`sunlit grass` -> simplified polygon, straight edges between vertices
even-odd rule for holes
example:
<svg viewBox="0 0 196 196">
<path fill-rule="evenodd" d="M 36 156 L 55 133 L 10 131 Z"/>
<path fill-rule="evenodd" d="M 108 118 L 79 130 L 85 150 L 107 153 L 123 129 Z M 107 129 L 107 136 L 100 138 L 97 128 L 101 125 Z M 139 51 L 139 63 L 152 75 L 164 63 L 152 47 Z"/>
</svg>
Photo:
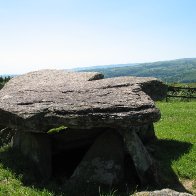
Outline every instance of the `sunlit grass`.
<svg viewBox="0 0 196 196">
<path fill-rule="evenodd" d="M 167 102 L 169 103 L 162 102 L 158 102 L 157 107 L 161 109 L 162 116 L 161 120 L 155 124 L 156 134 L 159 139 L 172 140 L 176 141 L 182 144 L 180 148 L 183 148 L 183 143 L 190 146 L 189 150 L 176 159 L 172 160 L 171 166 L 179 178 L 183 178 L 192 179 L 196 180 L 196 102 Z M 167 149 L 167 153 L 171 153 L 174 151 L 178 152 L 180 150 L 177 145 Z"/>
</svg>

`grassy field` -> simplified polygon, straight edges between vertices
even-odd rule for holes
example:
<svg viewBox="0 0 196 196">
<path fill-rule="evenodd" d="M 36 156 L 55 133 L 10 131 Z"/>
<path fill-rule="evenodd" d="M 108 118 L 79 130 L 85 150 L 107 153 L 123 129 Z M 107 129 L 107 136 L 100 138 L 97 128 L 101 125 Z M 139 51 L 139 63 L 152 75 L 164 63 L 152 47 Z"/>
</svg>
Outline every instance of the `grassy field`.
<svg viewBox="0 0 196 196">
<path fill-rule="evenodd" d="M 154 156 L 158 163 L 160 168 L 161 178 L 163 181 L 163 187 L 177 188 L 183 190 L 184 186 L 187 190 L 195 192 L 196 186 L 196 102 L 158 102 L 156 106 L 160 108 L 162 115 L 161 120 L 155 124 L 156 135 L 160 138 L 151 146 L 154 148 Z M 69 187 L 57 184 L 56 182 L 52 182 L 49 184 L 40 184 L 35 182 L 32 170 L 28 169 L 28 163 L 23 161 L 22 157 L 7 146 L 5 146 L 0 148 L 0 195 L 13 196 L 19 196 L 24 195 L 33 196 L 42 195 L 40 196 L 63 195 L 74 195 L 69 193 Z M 88 195 L 88 191 L 87 187 L 84 187 L 86 193 L 80 193 L 80 195 Z M 119 195 L 111 193 L 106 195 Z"/>
<path fill-rule="evenodd" d="M 196 88 L 196 83 L 170 83 L 172 84 L 168 84 L 168 85 L 176 87 L 185 87 L 188 88 L 186 87 Z"/>
<path fill-rule="evenodd" d="M 157 103 L 157 107 L 161 109 L 162 116 L 161 120 L 157 123 L 155 125 L 156 134 L 159 139 L 157 147 L 160 151 L 156 150 L 156 154 L 157 158 L 161 163 L 161 167 L 163 175 L 167 178 L 166 183 L 168 180 L 168 186 L 172 184 L 175 180 L 179 180 L 183 185 L 184 183 L 185 188 L 191 190 L 195 193 L 196 185 L 196 102 L 194 101 L 192 102 L 167 102 L 169 103 L 161 102 Z"/>
</svg>

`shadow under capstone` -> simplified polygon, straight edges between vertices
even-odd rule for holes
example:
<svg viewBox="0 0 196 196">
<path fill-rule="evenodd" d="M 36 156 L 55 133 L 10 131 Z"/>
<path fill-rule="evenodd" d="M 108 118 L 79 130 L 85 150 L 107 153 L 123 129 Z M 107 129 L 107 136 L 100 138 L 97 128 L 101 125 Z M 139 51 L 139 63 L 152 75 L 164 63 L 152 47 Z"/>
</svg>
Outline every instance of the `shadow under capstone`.
<svg viewBox="0 0 196 196">
<path fill-rule="evenodd" d="M 78 164 L 80 163 L 83 157 L 89 148 L 90 146 L 87 145 L 80 148 L 76 148 L 71 150 L 71 151 L 62 150 L 52 155 L 52 178 L 57 179 L 57 180 L 59 183 L 63 183 L 70 178 Z"/>
<path fill-rule="evenodd" d="M 76 186 L 65 182 L 67 180 L 59 182 L 55 177 L 50 180 L 51 181 L 38 183 L 37 178 L 39 178 L 33 170 L 32 168 L 36 169 L 30 160 L 29 160 L 20 153 L 13 149 L 8 146 L 1 150 L 0 155 L 0 162 L 6 170 L 7 168 L 14 172 L 21 179 L 25 186 L 33 186 L 38 189 L 46 189 L 52 192 L 56 195 L 75 195 L 79 194 L 82 195 L 80 191 L 83 191 L 84 195 L 99 195 L 100 189 L 105 190 L 95 185 L 90 187 L 81 185 L 81 186 L 77 185 L 77 190 Z M 139 186 L 138 190 L 143 190 L 159 188 L 166 186 L 174 189 L 178 191 L 186 191 L 182 184 L 179 182 L 178 178 L 172 169 L 171 166 L 172 161 L 176 160 L 182 155 L 188 153 L 192 146 L 190 143 L 171 140 L 158 140 L 153 143 L 154 151 L 153 155 L 158 162 L 161 178 L 160 185 L 157 187 L 143 187 Z M 63 167 L 63 162 L 60 155 L 58 163 L 58 158 L 56 159 L 56 163 L 54 163 L 54 167 L 58 167 L 58 165 L 61 165 L 58 169 L 54 169 L 55 173 L 61 172 L 61 166 Z M 125 187 L 118 187 L 121 195 L 129 195 L 130 191 L 136 191 L 131 189 L 124 186 Z M 125 161 L 132 161 L 128 158 L 126 158 Z M 167 148 L 171 148 L 170 151 L 167 151 Z M 77 152 L 82 156 L 83 153 Z M 83 150 L 85 151 L 85 147 Z M 176 148 L 178 149 L 176 152 Z M 110 190 L 111 192 L 112 186 Z M 110 189 L 104 189 L 109 190 Z"/>
</svg>

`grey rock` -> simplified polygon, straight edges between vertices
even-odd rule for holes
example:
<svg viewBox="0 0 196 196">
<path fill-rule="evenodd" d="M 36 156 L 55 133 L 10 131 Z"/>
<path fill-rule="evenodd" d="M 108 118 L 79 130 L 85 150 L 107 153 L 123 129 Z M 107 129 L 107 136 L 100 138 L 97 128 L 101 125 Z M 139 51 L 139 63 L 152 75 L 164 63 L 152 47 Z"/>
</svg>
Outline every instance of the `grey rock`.
<svg viewBox="0 0 196 196">
<path fill-rule="evenodd" d="M 94 183 L 103 184 L 111 186 L 117 184 L 118 184 L 123 181 L 124 173 L 124 160 L 123 145 L 123 141 L 119 134 L 112 130 L 108 130 L 97 138 L 94 143 L 88 151 L 81 162 L 76 169 L 71 178 L 71 180 L 78 182 L 89 183 Z"/>
<path fill-rule="evenodd" d="M 144 124 L 140 126 L 131 126 L 130 129 L 135 131 L 140 138 L 142 142 L 143 143 L 145 144 L 155 141 L 157 138 L 155 134 L 154 127 L 153 123 L 149 124 Z"/>
<path fill-rule="evenodd" d="M 44 70 L 42 71 L 33 72 L 11 79 L 0 92 L 0 124 L 10 127 L 14 127 L 23 130 L 33 132 L 46 132 L 50 129 L 62 125 L 73 128 L 88 129 L 95 127 L 126 127 L 144 124 L 149 124 L 158 121 L 160 118 L 160 111 L 155 107 L 154 103 L 150 97 L 156 97 L 154 88 L 158 88 L 161 92 L 166 86 L 161 82 L 154 78 L 121 77 L 117 78 L 102 79 L 103 75 L 96 73 L 78 73 L 53 70 Z M 142 90 L 145 89 L 146 93 Z"/>
<path fill-rule="evenodd" d="M 38 171 L 36 175 L 40 177 L 40 180 L 49 180 L 51 176 L 52 169 L 52 165 L 51 156 L 52 158 L 51 149 L 51 145 L 50 138 L 45 134 L 39 133 L 21 132 L 21 131 L 16 133 L 13 137 L 11 145 L 25 156 L 29 158 L 35 165 Z"/>
<path fill-rule="evenodd" d="M 144 82 L 146 83 L 141 83 L 141 87 L 143 91 L 147 94 L 155 101 L 162 100 L 166 98 L 167 91 L 168 89 L 167 85 L 162 85 L 164 84 L 155 78 L 151 78 L 151 80 Z"/>
<path fill-rule="evenodd" d="M 170 189 L 161 189 L 163 190 L 150 191 L 146 191 L 140 192 L 133 194 L 136 196 L 191 196 L 193 195 L 188 193 L 182 192 L 178 192 L 174 190 Z"/>
<path fill-rule="evenodd" d="M 139 178 L 140 178 L 141 183 L 144 185 L 149 184 L 150 181 L 152 184 L 156 184 L 157 180 L 158 182 L 156 171 L 154 165 L 155 165 L 150 155 L 141 141 L 136 132 L 133 128 L 132 130 L 124 130 L 124 141 L 128 152 L 132 158 L 133 161 Z"/>
</svg>

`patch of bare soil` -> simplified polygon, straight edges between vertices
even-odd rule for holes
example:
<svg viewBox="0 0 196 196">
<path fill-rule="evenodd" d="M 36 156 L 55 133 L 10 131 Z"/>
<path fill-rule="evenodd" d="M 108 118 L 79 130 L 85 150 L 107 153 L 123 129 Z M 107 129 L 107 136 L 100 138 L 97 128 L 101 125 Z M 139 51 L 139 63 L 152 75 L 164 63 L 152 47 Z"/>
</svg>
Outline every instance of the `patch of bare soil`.
<svg viewBox="0 0 196 196">
<path fill-rule="evenodd" d="M 186 190 L 189 191 L 194 195 L 196 195 L 196 180 L 185 179 L 181 179 L 180 181 Z"/>
</svg>

